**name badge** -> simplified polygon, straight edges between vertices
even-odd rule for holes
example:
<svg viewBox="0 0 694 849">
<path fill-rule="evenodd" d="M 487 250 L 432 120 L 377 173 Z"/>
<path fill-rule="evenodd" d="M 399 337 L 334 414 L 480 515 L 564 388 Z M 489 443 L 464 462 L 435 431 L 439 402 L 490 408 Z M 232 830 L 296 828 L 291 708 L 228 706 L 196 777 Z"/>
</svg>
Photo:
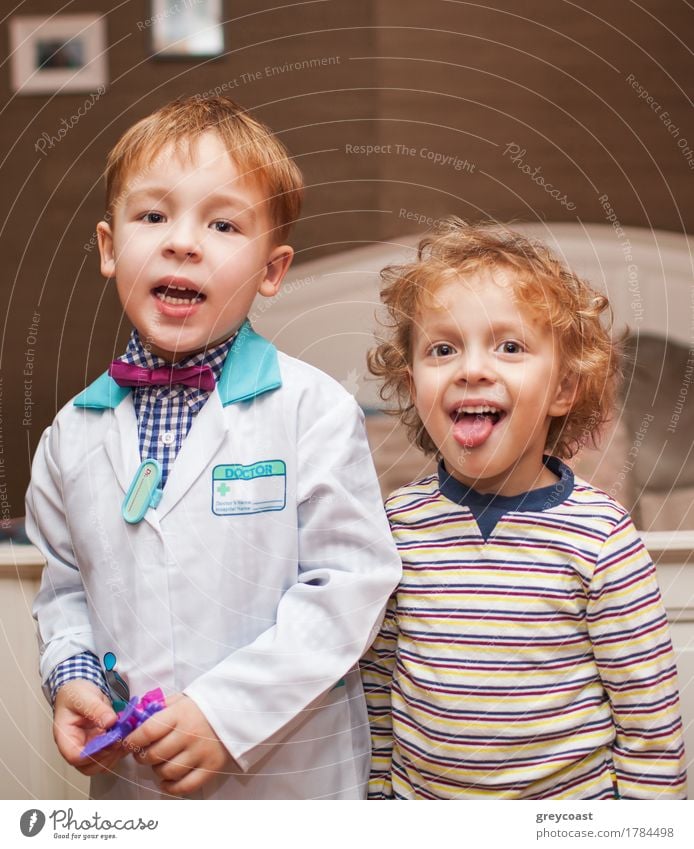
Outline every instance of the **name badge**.
<svg viewBox="0 0 694 849">
<path fill-rule="evenodd" d="M 247 465 L 237 464 L 227 464 L 214 467 L 212 475 L 212 513 L 222 516 L 239 515 L 282 510 L 286 507 L 286 463 L 281 460 L 266 460 Z"/>
</svg>

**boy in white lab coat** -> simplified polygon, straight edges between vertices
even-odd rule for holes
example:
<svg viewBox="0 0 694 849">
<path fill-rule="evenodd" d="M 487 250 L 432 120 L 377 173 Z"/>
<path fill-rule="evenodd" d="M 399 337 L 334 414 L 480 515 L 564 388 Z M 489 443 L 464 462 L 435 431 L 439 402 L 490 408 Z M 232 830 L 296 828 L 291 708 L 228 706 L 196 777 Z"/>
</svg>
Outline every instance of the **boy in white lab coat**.
<svg viewBox="0 0 694 849">
<path fill-rule="evenodd" d="M 102 275 L 114 279 L 123 307 L 134 328 L 125 354 L 59 413 L 38 447 L 27 497 L 27 531 L 48 561 L 35 605 L 45 691 L 54 704 L 54 735 L 63 758 L 92 778 L 92 795 L 97 798 L 150 798 L 166 794 L 208 798 L 363 798 L 368 775 L 369 741 L 364 700 L 356 664 L 377 630 L 386 600 L 401 571 L 384 515 L 359 410 L 353 398 L 322 372 L 282 354 L 252 330 L 246 316 L 256 295 L 275 296 L 293 257 L 286 234 L 300 211 L 302 176 L 272 132 L 226 98 L 193 97 L 172 102 L 127 130 L 111 153 L 107 168 L 107 217 L 97 227 Z M 141 694 L 158 686 L 166 693 L 166 706 L 123 742 L 88 760 L 80 755 L 85 744 L 116 720 L 113 698 Z"/>
</svg>

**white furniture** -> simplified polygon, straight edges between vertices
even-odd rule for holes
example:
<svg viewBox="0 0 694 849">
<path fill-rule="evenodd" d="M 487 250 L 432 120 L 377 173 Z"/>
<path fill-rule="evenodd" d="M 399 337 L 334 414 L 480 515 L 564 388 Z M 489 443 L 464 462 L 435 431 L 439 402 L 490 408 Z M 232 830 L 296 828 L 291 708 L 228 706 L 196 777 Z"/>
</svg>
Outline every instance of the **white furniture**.
<svg viewBox="0 0 694 849">
<path fill-rule="evenodd" d="M 354 390 L 363 408 L 381 409 L 375 382 L 368 379 L 365 362 L 366 351 L 373 345 L 374 315 L 379 306 L 380 269 L 389 264 L 411 260 L 421 234 L 355 249 L 297 265 L 291 271 L 278 295 L 273 300 L 257 299 L 250 316 L 257 330 L 275 342 L 280 349 L 314 364 Z M 600 224 L 547 223 L 517 225 L 513 228 L 551 245 L 569 266 L 595 286 L 608 291 L 618 327 L 629 326 L 633 331 L 663 335 L 688 347 L 694 340 L 692 325 L 694 309 L 694 239 L 673 233 Z"/>
<path fill-rule="evenodd" d="M 74 799 L 87 798 L 89 780 L 67 765 L 58 753 L 52 735 L 52 712 L 41 690 L 38 674 L 38 649 L 31 607 L 39 586 L 43 560 L 38 550 L 32 547 L 1 543 L 0 548 L 0 679 L 2 683 L 0 690 L 0 799 Z"/>
<path fill-rule="evenodd" d="M 42 560 L 40 553 L 32 546 L 14 546 L 4 542 L 0 547 L 0 621 L 2 625 L 2 650 L 0 654 L 0 673 L 3 685 L 0 691 L 0 721 L 3 732 L 0 736 L 0 799 L 84 799 L 88 792 L 88 779 L 66 765 L 57 753 L 51 732 L 51 712 L 39 688 L 37 645 L 31 613 L 31 605 L 39 583 Z M 694 532 L 645 535 L 645 541 L 658 567 L 658 576 L 670 622 L 677 661 L 690 774 L 690 798 L 694 798 L 694 563 Z"/>
</svg>

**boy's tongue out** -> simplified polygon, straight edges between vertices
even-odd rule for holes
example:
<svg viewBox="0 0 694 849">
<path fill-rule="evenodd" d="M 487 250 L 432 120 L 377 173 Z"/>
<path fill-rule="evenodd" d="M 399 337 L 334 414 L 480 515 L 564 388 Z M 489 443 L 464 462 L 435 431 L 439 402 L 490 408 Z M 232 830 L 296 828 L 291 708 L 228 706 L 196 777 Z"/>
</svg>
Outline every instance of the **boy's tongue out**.
<svg viewBox="0 0 694 849">
<path fill-rule="evenodd" d="M 451 416 L 453 420 L 453 436 L 460 445 L 467 448 L 476 448 L 485 443 L 491 434 L 494 427 L 501 417 L 500 412 L 465 413 L 461 411 L 454 411 Z"/>
</svg>

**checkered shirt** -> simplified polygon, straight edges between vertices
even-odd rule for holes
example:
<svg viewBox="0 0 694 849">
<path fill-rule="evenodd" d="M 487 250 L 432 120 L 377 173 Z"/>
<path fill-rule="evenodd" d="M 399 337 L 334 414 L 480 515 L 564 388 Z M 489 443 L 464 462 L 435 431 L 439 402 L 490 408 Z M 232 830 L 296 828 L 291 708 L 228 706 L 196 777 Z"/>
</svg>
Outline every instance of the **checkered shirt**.
<svg viewBox="0 0 694 849">
<path fill-rule="evenodd" d="M 174 385 L 136 387 L 131 391 L 138 424 L 140 459 L 155 459 L 161 464 L 162 474 L 161 488 L 165 486 L 170 470 L 197 413 L 202 409 L 210 393 L 198 388 L 173 384 Z M 92 652 L 84 652 L 62 662 L 51 673 L 47 681 L 52 703 L 60 686 L 74 679 L 88 680 L 101 688 L 111 698 L 98 658 Z M 212 369 L 215 381 L 219 380 L 227 355 L 237 335 L 213 348 L 185 358 L 175 364 L 179 367 L 206 365 Z M 170 365 L 166 361 L 153 354 L 142 345 L 138 332 L 133 329 L 125 353 L 119 359 L 126 363 L 151 369 Z"/>
<path fill-rule="evenodd" d="M 161 487 L 165 486 L 170 470 L 196 415 L 202 409 L 210 394 L 196 387 L 173 385 L 135 387 L 132 393 L 138 425 L 140 455 L 142 460 L 157 459 L 162 467 Z M 212 369 L 215 381 L 219 380 L 228 353 L 234 340 L 235 336 L 212 349 L 187 357 L 175 364 L 182 368 L 193 366 L 206 365 Z M 167 362 L 151 353 L 142 345 L 137 330 L 133 330 L 125 354 L 119 359 L 126 363 L 151 369 L 169 366 Z"/>
</svg>

